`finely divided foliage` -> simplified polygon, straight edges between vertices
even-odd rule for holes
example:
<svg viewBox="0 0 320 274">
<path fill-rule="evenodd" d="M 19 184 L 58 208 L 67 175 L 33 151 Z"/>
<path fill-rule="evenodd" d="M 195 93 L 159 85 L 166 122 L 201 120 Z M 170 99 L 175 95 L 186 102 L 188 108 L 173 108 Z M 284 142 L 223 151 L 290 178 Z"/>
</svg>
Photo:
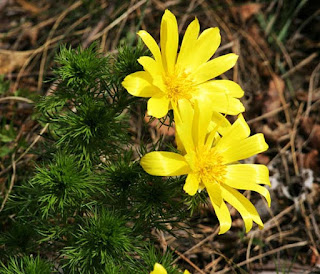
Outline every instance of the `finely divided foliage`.
<svg viewBox="0 0 320 274">
<path fill-rule="evenodd" d="M 120 84 L 126 75 L 143 68 L 136 60 L 142 55 L 147 55 L 146 51 L 141 45 L 136 48 L 125 46 L 120 48 L 117 56 L 104 57 L 98 54 L 95 46 L 85 49 L 73 49 L 62 47 L 57 59 L 57 66 L 54 79 L 55 91 L 37 104 L 38 113 L 36 115 L 40 122 L 48 125 L 48 131 L 43 135 L 44 141 L 35 151 L 37 162 L 33 176 L 15 185 L 15 190 L 5 206 L 6 215 L 11 217 L 3 221 L 4 225 L 0 238 L 0 257 L 3 264 L 0 268 L 3 273 L 94 273 L 149 273 L 156 262 L 164 262 L 170 273 L 180 273 L 172 265 L 171 253 L 157 253 L 153 247 L 156 242 L 152 233 L 153 229 L 170 230 L 167 223 L 177 224 L 185 220 L 188 216 L 180 191 L 182 180 L 178 178 L 164 180 L 145 173 L 137 161 L 132 161 L 136 149 L 130 147 L 129 113 L 137 113 L 138 99 L 129 95 Z M 145 147 L 141 146 L 141 151 L 146 151 Z"/>
<path fill-rule="evenodd" d="M 3 274 L 40 274 L 38 273 L 44 274 L 48 274 L 52 273 L 53 269 L 53 265 L 50 263 L 41 259 L 39 256 L 35 257 L 36 258 L 30 257 L 25 256 L 23 257 L 11 257 L 9 261 L 7 266 L 5 266 L 2 262 L 2 268 L 0 268 L 0 273 Z"/>
</svg>

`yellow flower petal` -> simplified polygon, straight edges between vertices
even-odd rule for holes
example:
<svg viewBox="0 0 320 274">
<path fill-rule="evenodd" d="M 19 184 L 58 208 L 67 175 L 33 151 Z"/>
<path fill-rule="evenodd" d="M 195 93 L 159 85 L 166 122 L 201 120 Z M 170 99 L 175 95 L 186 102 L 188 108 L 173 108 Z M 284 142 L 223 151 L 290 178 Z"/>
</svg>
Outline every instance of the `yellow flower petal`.
<svg viewBox="0 0 320 274">
<path fill-rule="evenodd" d="M 152 175 L 159 176 L 175 176 L 187 174 L 190 172 L 189 166 L 182 155 L 176 153 L 170 152 L 150 152 L 141 158 L 140 164 L 146 172 Z"/>
<path fill-rule="evenodd" d="M 261 184 L 271 186 L 269 178 L 269 171 L 267 167 L 267 166 L 259 164 L 236 164 L 232 165 L 228 165 L 227 168 L 227 174 L 226 176 L 228 180 L 231 180 L 238 181 L 238 186 L 235 187 L 241 189 L 247 189 L 245 188 L 240 188 L 241 186 L 240 185 L 246 184 L 246 182 L 250 183 Z M 247 181 L 245 182 L 240 182 L 242 181 Z M 237 179 L 234 178 L 237 177 Z"/>
<path fill-rule="evenodd" d="M 148 114 L 157 118 L 160 118 L 166 115 L 168 111 L 170 101 L 165 97 L 153 97 L 148 100 L 148 107 L 147 105 L 148 110 Z"/>
<path fill-rule="evenodd" d="M 179 40 L 178 27 L 176 17 L 168 10 L 166 10 L 162 18 L 160 32 L 160 39 L 161 49 L 163 64 L 164 68 L 170 73 L 173 72 L 176 61 L 178 46 Z"/>
<path fill-rule="evenodd" d="M 218 132 L 222 135 L 224 135 L 226 131 L 230 129 L 231 125 L 227 118 L 223 115 L 218 112 L 214 111 L 212 114 L 212 120 L 211 120 L 209 125 L 208 132 L 210 132 L 216 128 L 217 126 L 218 128 Z"/>
<path fill-rule="evenodd" d="M 236 98 L 240 98 L 244 95 L 244 91 L 242 89 L 238 84 L 233 81 L 227 80 L 213 80 L 204 83 L 198 86 L 206 90 L 208 90 L 208 92 L 216 93 L 218 92 L 226 94 Z"/>
<path fill-rule="evenodd" d="M 194 113 L 192 129 L 192 133 L 195 146 L 205 145 L 205 138 L 207 134 L 209 125 L 211 120 L 213 110 L 210 103 L 201 101 L 195 101 L 194 108 Z"/>
<path fill-rule="evenodd" d="M 183 188 L 185 192 L 192 196 L 195 195 L 199 187 L 199 181 L 197 177 L 197 176 L 192 173 L 189 173 L 187 177 Z"/>
<path fill-rule="evenodd" d="M 257 211 L 250 201 L 237 191 L 232 188 L 227 186 L 228 185 L 222 185 L 221 188 L 223 198 L 237 210 L 240 214 L 245 222 L 246 232 L 248 232 L 251 230 L 253 221 L 258 224 L 261 229 L 263 226 L 263 224 Z"/>
<path fill-rule="evenodd" d="M 225 151 L 223 153 L 223 162 L 226 164 L 231 163 L 248 158 L 256 154 L 266 151 L 268 148 L 268 146 L 265 141 L 263 134 L 259 133 L 252 136 L 246 139 L 242 140 L 235 140 L 231 146 Z"/>
<path fill-rule="evenodd" d="M 166 85 L 164 83 L 162 75 L 153 74 L 152 76 L 153 82 L 152 82 L 154 86 L 155 86 L 161 90 L 162 94 L 166 94 Z"/>
<path fill-rule="evenodd" d="M 203 87 L 199 87 L 200 92 L 200 96 L 198 98 L 199 101 L 205 103 L 203 104 L 208 104 L 209 101 L 213 109 L 217 112 L 223 113 L 231 115 L 236 115 L 240 113 L 245 111 L 245 109 L 243 105 L 239 99 L 234 98 L 230 96 L 226 93 L 218 92 L 211 92 L 207 89 Z"/>
<path fill-rule="evenodd" d="M 200 66 L 193 74 L 194 80 L 196 84 L 200 84 L 212 79 L 218 76 L 232 68 L 235 64 L 238 58 L 239 57 L 235 54 L 231 53 L 219 57 L 209 61 Z"/>
<path fill-rule="evenodd" d="M 189 53 L 194 50 L 194 47 L 197 39 L 199 35 L 200 27 L 199 22 L 197 18 L 194 19 L 189 25 L 184 35 L 180 50 L 177 61 L 177 66 L 180 68 L 184 68 L 193 60 L 195 56 Z"/>
<path fill-rule="evenodd" d="M 175 136 L 175 140 L 177 145 L 177 149 L 180 153 L 181 155 L 185 155 L 186 153 L 186 151 L 184 145 L 181 140 L 178 132 L 176 130 Z"/>
<path fill-rule="evenodd" d="M 244 119 L 243 115 L 239 115 L 238 118 L 232 125 L 229 129 L 225 131 L 223 136 L 217 145 L 216 148 L 221 154 L 232 146 L 239 143 L 238 142 L 239 140 L 247 138 L 250 134 L 250 129 L 248 125 Z"/>
<path fill-rule="evenodd" d="M 191 273 L 187 270 L 185 270 L 183 274 L 189 274 Z"/>
<path fill-rule="evenodd" d="M 152 85 L 152 79 L 149 73 L 143 71 L 139 71 L 131 74 L 125 77 L 124 81 L 122 83 L 123 87 L 132 95 L 134 96 L 145 97 L 150 97 L 156 95 L 161 94 L 161 91 L 156 87 Z"/>
<path fill-rule="evenodd" d="M 167 274 L 167 272 L 164 267 L 160 264 L 159 263 L 155 263 L 154 268 L 155 269 L 151 272 L 149 273 L 152 274 Z"/>
<path fill-rule="evenodd" d="M 137 33 L 143 41 L 145 44 L 147 46 L 154 57 L 156 61 L 160 64 L 162 64 L 162 60 L 160 50 L 156 42 L 151 35 L 147 32 L 143 30 L 142 30 Z"/>
<path fill-rule="evenodd" d="M 222 201 L 223 203 L 222 195 L 221 191 L 220 184 L 216 182 L 208 182 L 204 181 L 203 183 L 204 183 L 210 198 L 211 202 L 216 205 L 216 206 L 221 207 Z"/>
<path fill-rule="evenodd" d="M 223 135 L 228 131 L 231 126 L 230 122 L 227 120 L 225 116 L 215 111 L 214 111 L 212 115 L 212 119 L 209 124 L 208 131 L 209 135 L 207 136 L 206 143 L 205 145 L 208 149 L 212 147 L 214 143 L 218 143 L 221 138 L 219 134 Z"/>
<path fill-rule="evenodd" d="M 217 125 L 216 127 L 215 125 L 214 130 L 211 131 L 207 137 L 205 145 L 206 148 L 209 149 L 213 146 L 213 144 L 218 142 L 221 139 L 219 134 L 217 130 Z"/>
<path fill-rule="evenodd" d="M 213 55 L 215 53 L 221 42 L 221 38 L 219 28 L 215 27 L 216 28 L 209 28 L 203 31 L 200 35 L 194 47 L 195 48 L 190 51 L 189 50 L 189 54 L 193 56 L 193 59 L 191 63 L 193 70 L 197 68 L 201 65 L 207 62 Z"/>
<path fill-rule="evenodd" d="M 148 56 L 143 56 L 139 58 L 138 61 L 143 67 L 145 71 L 147 71 L 152 77 L 153 78 L 154 76 L 161 75 L 162 71 L 162 67 L 152 58 Z"/>
<path fill-rule="evenodd" d="M 231 227 L 232 222 L 229 210 L 224 201 L 223 200 L 220 207 L 219 207 L 215 204 L 214 203 L 212 204 L 218 219 L 220 224 L 220 227 L 219 234 L 223 234 L 228 231 Z"/>
<path fill-rule="evenodd" d="M 183 145 L 185 150 L 187 153 L 194 149 L 194 145 L 192 135 L 192 130 L 193 112 L 194 112 L 192 107 L 189 101 L 187 100 L 179 100 L 178 105 L 178 109 L 174 110 L 176 127 L 176 131 L 178 132 L 180 140 Z"/>
<path fill-rule="evenodd" d="M 255 191 L 259 193 L 265 197 L 268 203 L 270 208 L 271 201 L 270 194 L 266 187 L 260 186 L 260 184 L 265 184 L 270 185 L 269 176 L 269 171 L 267 167 L 263 165 L 253 164 L 237 164 L 235 165 L 231 165 L 227 166 L 227 172 L 225 178 L 224 184 L 236 189 L 245 190 L 250 190 Z"/>
</svg>

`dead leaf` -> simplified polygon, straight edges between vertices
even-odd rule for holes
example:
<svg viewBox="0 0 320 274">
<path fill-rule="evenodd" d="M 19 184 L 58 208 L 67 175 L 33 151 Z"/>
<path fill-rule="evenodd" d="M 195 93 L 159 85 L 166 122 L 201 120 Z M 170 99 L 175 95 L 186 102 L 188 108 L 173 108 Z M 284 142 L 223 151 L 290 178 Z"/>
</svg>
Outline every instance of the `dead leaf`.
<svg viewBox="0 0 320 274">
<path fill-rule="evenodd" d="M 238 13 L 242 20 L 245 22 L 260 11 L 262 7 L 262 4 L 256 3 L 248 3 L 237 7 L 233 7 L 233 10 Z"/>
<path fill-rule="evenodd" d="M 319 166 L 320 159 L 319 158 L 319 153 L 315 148 L 308 153 L 302 153 L 297 155 L 298 159 L 298 161 L 303 168 L 310 169 L 314 171 L 317 171 Z"/>
<path fill-rule="evenodd" d="M 300 90 L 295 93 L 296 94 L 296 98 L 301 101 L 307 102 L 309 99 L 308 92 L 301 90 Z M 320 93 L 313 93 L 311 97 L 311 102 L 314 102 L 320 99 Z"/>
<path fill-rule="evenodd" d="M 211 226 L 207 226 L 202 224 L 198 224 L 198 226 L 201 230 L 202 233 L 207 233 L 205 234 L 210 233 L 216 232 L 214 231 L 217 229 Z"/>
<path fill-rule="evenodd" d="M 18 68 L 22 67 L 25 62 L 30 55 L 31 55 L 33 51 L 18 51 L 4 50 L 0 50 L 0 74 L 6 74 L 11 72 Z"/>
<path fill-rule="evenodd" d="M 256 157 L 256 163 L 266 165 L 270 162 L 270 157 L 264 154 L 258 154 Z"/>
<path fill-rule="evenodd" d="M 313 119 L 308 117 L 304 117 L 301 121 L 301 127 L 305 134 L 309 136 L 309 140 L 311 147 L 320 151 L 320 126 L 319 124 L 315 124 Z"/>
<path fill-rule="evenodd" d="M 302 129 L 306 135 L 310 135 L 311 132 L 314 125 L 314 120 L 312 118 L 308 117 L 303 117 L 300 124 Z"/>
<path fill-rule="evenodd" d="M 24 35 L 29 38 L 32 46 L 36 45 L 36 44 L 38 37 L 39 29 L 34 27 L 26 30 L 25 31 Z"/>
<path fill-rule="evenodd" d="M 313 149 L 307 154 L 306 155 L 304 163 L 304 167 L 306 168 L 310 168 L 312 170 L 318 170 L 319 164 L 319 152 L 317 150 Z"/>
<path fill-rule="evenodd" d="M 315 124 L 310 134 L 310 142 L 313 148 L 318 149 L 316 150 L 320 151 L 320 126 L 319 124 Z"/>
<path fill-rule="evenodd" d="M 234 228 L 238 228 L 242 229 L 244 227 L 244 223 L 242 219 L 241 218 L 237 218 L 233 220 L 232 223 L 232 227 Z"/>
<path fill-rule="evenodd" d="M 269 127 L 271 126 L 267 125 L 264 125 L 262 128 L 262 132 L 268 140 L 275 142 L 278 142 L 283 140 L 286 135 L 288 139 L 289 137 L 290 129 L 289 125 L 281 123 L 277 123 L 277 127 L 274 129 Z"/>
<path fill-rule="evenodd" d="M 269 87 L 267 93 L 267 97 L 264 102 L 264 113 L 266 113 L 274 110 L 280 107 L 281 105 L 280 97 L 280 93 L 283 93 L 285 88 L 285 84 L 283 80 L 278 76 L 274 76 L 272 80 L 269 83 Z M 275 119 L 271 119 L 272 121 Z"/>
<path fill-rule="evenodd" d="M 320 265 L 320 256 L 318 251 L 315 247 L 311 246 L 310 247 L 311 251 L 312 249 L 312 253 L 310 259 L 310 264 L 313 266 L 319 267 Z"/>
<path fill-rule="evenodd" d="M 274 54 L 275 53 L 271 52 L 270 47 L 267 42 L 265 38 L 265 35 L 258 24 L 254 23 L 255 24 L 250 25 L 247 33 L 254 42 L 259 45 L 262 51 L 263 51 L 267 58 L 273 56 Z M 263 69 L 264 71 L 267 67 L 265 63 L 265 62 L 258 61 L 258 64 L 262 65 L 265 68 Z M 264 73 L 270 76 L 270 71 L 267 69 Z M 256 55 L 251 55 L 254 56 Z"/>
</svg>

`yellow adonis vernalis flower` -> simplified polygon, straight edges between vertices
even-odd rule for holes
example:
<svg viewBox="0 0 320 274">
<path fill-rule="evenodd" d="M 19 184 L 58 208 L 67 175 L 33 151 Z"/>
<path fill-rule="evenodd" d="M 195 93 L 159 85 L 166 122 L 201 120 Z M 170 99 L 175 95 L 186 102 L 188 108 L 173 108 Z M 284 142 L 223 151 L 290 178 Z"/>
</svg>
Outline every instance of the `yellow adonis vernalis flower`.
<svg viewBox="0 0 320 274">
<path fill-rule="evenodd" d="M 184 190 L 190 195 L 195 195 L 197 191 L 206 188 L 215 211 L 220 223 L 220 234 L 224 233 L 231 228 L 231 217 L 225 201 L 238 210 L 244 221 L 247 233 L 252 227 L 252 222 L 257 223 L 261 229 L 263 225 L 258 213 L 252 203 L 235 189 L 256 191 L 265 197 L 270 207 L 270 195 L 268 190 L 260 184 L 270 185 L 268 170 L 266 166 L 257 164 L 240 164 L 239 161 L 267 150 L 268 146 L 262 134 L 256 134 L 249 137 L 250 130 L 242 115 L 231 125 L 222 115 L 218 116 L 208 108 L 200 110 L 196 103 L 194 109 L 187 100 L 181 100 L 179 107 L 180 116 L 175 116 L 176 124 L 178 149 L 182 154 L 170 152 L 152 152 L 145 155 L 141 160 L 141 165 L 148 174 L 159 176 L 175 176 L 187 174 Z"/>
<path fill-rule="evenodd" d="M 205 30 L 199 35 L 200 26 L 197 19 L 191 22 L 186 31 L 178 54 L 179 37 L 177 21 L 174 15 L 167 9 L 162 17 L 160 35 L 160 42 L 161 52 L 156 42 L 148 32 L 141 30 L 138 34 L 151 52 L 154 58 L 146 56 L 140 57 L 137 61 L 143 66 L 144 70 L 127 75 L 122 84 L 131 95 L 142 97 L 151 97 L 148 101 L 148 114 L 158 118 L 165 116 L 169 109 L 176 108 L 180 99 L 186 99 L 191 101 L 192 103 L 197 100 L 204 104 L 209 104 L 215 111 L 228 114 L 235 115 L 244 111 L 243 104 L 236 98 L 241 98 L 244 93 L 240 86 L 233 81 L 225 80 L 211 80 L 225 72 L 234 66 L 238 57 L 236 54 L 227 54 L 211 60 L 209 60 L 220 45 L 221 39 L 218 28 L 209 28 Z"/>
<path fill-rule="evenodd" d="M 155 263 L 154 268 L 154 270 L 149 274 L 167 274 L 167 272 L 165 268 L 160 264 L 159 263 Z M 191 273 L 187 270 L 185 270 L 183 274 L 189 274 Z"/>
</svg>

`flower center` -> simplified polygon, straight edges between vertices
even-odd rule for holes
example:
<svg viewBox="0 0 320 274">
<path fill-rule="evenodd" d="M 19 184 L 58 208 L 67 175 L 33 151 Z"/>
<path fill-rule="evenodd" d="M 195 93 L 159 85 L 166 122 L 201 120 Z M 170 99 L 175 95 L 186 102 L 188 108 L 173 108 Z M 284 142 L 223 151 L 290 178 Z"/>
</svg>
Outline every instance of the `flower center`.
<svg viewBox="0 0 320 274">
<path fill-rule="evenodd" d="M 167 98 L 176 102 L 180 99 L 191 99 L 192 95 L 192 94 L 195 90 L 195 88 L 192 79 L 190 79 L 189 74 L 185 73 L 186 72 L 179 73 L 175 71 L 174 73 L 165 75 L 164 78 L 164 83 L 166 87 L 166 93 Z"/>
<path fill-rule="evenodd" d="M 210 183 L 215 182 L 220 184 L 224 181 L 224 177 L 226 173 L 226 167 L 223 163 L 223 157 L 217 153 L 214 149 L 207 150 L 201 149 L 197 149 L 196 154 L 194 165 L 194 171 L 197 176 L 201 181 L 202 182 L 206 182 Z"/>
</svg>

